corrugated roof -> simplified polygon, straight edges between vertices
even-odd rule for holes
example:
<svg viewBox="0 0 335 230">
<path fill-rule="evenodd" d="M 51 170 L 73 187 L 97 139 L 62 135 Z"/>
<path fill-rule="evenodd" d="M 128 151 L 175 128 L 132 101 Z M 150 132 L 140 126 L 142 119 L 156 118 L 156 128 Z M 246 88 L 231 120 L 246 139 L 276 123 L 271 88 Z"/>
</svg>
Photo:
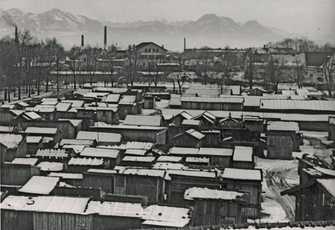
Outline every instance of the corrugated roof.
<svg viewBox="0 0 335 230">
<path fill-rule="evenodd" d="M 38 194 L 43 195 L 47 195 L 51 193 L 54 190 L 60 179 L 57 177 L 37 176 L 33 176 L 23 185 L 24 186 L 17 191 L 24 193 Z"/>
<path fill-rule="evenodd" d="M 92 166 L 99 166 L 104 164 L 103 159 L 91 158 L 73 158 L 75 157 L 71 158 L 69 162 L 68 161 L 68 165 L 75 165 Z"/>
<path fill-rule="evenodd" d="M 64 158 L 68 157 L 68 155 L 65 150 L 66 149 L 38 149 L 36 153 L 36 156 L 39 157 L 56 158 Z"/>
<path fill-rule="evenodd" d="M 184 199 L 188 200 L 201 199 L 221 200 L 235 200 L 243 196 L 244 194 L 239 192 L 233 191 L 229 191 L 212 189 L 196 187 L 192 187 L 192 188 L 187 189 L 184 194 Z"/>
<path fill-rule="evenodd" d="M 123 162 L 127 161 L 138 162 L 151 162 L 155 161 L 155 157 L 151 156 L 125 156 L 122 160 Z"/>
<path fill-rule="evenodd" d="M 119 155 L 119 150 L 108 148 L 98 148 L 86 147 L 80 154 L 80 156 L 85 157 L 105 158 L 109 158 L 116 159 Z"/>
</svg>

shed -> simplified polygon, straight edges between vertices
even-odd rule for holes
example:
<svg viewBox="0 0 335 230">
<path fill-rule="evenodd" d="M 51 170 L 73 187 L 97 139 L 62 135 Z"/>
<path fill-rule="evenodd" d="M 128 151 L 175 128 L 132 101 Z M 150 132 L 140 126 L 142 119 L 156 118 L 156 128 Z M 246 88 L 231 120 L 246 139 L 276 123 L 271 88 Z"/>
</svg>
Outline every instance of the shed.
<svg viewBox="0 0 335 230">
<path fill-rule="evenodd" d="M 273 121 L 268 124 L 267 129 L 267 147 L 268 153 L 267 157 L 273 159 L 292 159 L 292 152 L 299 150 L 300 141 L 299 126 L 297 122 L 291 122 Z"/>
<path fill-rule="evenodd" d="M 162 122 L 162 119 L 160 115 L 147 116 L 145 115 L 127 115 L 123 123 L 124 125 L 128 125 L 145 126 L 161 126 Z"/>
<path fill-rule="evenodd" d="M 242 192 L 248 194 L 246 200 L 246 206 L 242 208 L 242 215 L 251 218 L 255 218 L 260 215 L 261 205 L 262 180 L 262 170 L 258 169 L 245 169 L 229 168 L 225 168 L 221 176 L 224 189 Z"/>
<path fill-rule="evenodd" d="M 80 154 L 81 157 L 87 157 L 100 158 L 104 160 L 104 164 L 109 168 L 112 168 L 120 162 L 120 151 L 116 149 L 106 148 L 98 148 L 86 147 Z"/>
<path fill-rule="evenodd" d="M 230 191 L 213 189 L 194 187 L 186 190 L 184 196 L 186 200 L 190 200 L 194 207 L 192 212 L 192 216 L 191 221 L 193 226 L 208 225 L 233 224 L 239 224 L 243 222 L 246 222 L 246 218 L 242 216 L 241 210 L 243 203 L 242 196 L 243 198 L 244 193 L 234 191 Z"/>
<path fill-rule="evenodd" d="M 233 165 L 231 165 L 235 168 L 241 168 L 250 169 L 254 168 L 255 164 L 254 161 L 254 157 L 253 148 L 248 146 L 236 146 L 234 147 L 233 160 Z"/>
</svg>

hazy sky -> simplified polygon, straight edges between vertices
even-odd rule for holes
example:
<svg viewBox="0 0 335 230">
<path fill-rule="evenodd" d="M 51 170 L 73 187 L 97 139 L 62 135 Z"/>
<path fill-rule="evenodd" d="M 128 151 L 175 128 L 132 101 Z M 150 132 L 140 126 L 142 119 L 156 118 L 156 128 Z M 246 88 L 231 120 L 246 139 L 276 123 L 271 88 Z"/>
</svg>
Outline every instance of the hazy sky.
<svg viewBox="0 0 335 230">
<path fill-rule="evenodd" d="M 335 32 L 335 0 L 0 0 L 0 8 L 6 9 L 13 8 L 19 8 L 25 11 L 34 12 L 39 12 L 48 10 L 52 8 L 59 8 L 74 13 L 84 15 L 102 20 L 107 20 L 116 22 L 120 22 L 140 20 L 157 20 L 165 19 L 171 21 L 197 19 L 202 15 L 208 13 L 214 13 L 218 15 L 230 17 L 239 22 L 245 22 L 249 20 L 256 20 L 265 25 L 283 29 L 289 32 L 295 32 L 304 34 L 319 33 L 328 33 Z"/>
</svg>

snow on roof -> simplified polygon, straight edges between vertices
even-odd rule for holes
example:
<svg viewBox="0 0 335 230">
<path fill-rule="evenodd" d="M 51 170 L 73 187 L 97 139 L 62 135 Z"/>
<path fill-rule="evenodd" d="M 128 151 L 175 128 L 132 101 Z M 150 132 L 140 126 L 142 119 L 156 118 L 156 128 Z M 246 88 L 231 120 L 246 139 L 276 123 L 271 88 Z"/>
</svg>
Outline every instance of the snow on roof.
<svg viewBox="0 0 335 230">
<path fill-rule="evenodd" d="M 43 118 L 41 116 L 34 112 L 25 112 L 22 116 L 28 120 L 38 120 Z"/>
<path fill-rule="evenodd" d="M 158 162 L 153 165 L 154 170 L 155 169 L 165 169 L 163 170 L 173 169 L 177 170 L 188 169 L 188 167 L 181 163 L 167 162 Z"/>
<path fill-rule="evenodd" d="M 205 135 L 198 131 L 194 129 L 190 129 L 186 131 L 186 133 L 199 140 L 203 139 L 205 136 Z"/>
<path fill-rule="evenodd" d="M 317 179 L 317 182 L 323 186 L 334 198 L 335 196 L 335 179 L 333 178 L 329 178 L 331 179 Z"/>
<path fill-rule="evenodd" d="M 116 94 L 120 94 L 125 93 L 129 90 L 126 88 L 113 88 L 101 87 L 97 87 L 93 89 L 93 91 L 100 92 L 106 92 Z"/>
<path fill-rule="evenodd" d="M 143 130 L 158 131 L 162 130 L 167 129 L 166 127 L 158 126 L 144 126 L 130 125 L 126 125 L 121 124 L 117 125 L 110 125 L 106 127 L 101 127 L 104 128 L 109 128 L 113 130 L 113 129 L 124 130 L 134 129 L 137 130 Z M 99 126 L 92 126 L 95 128 L 99 128 Z"/>
<path fill-rule="evenodd" d="M 125 148 L 128 149 L 141 149 L 148 150 L 152 149 L 152 148 L 154 144 L 150 142 L 142 142 L 130 141 L 132 142 L 127 142 Z"/>
<path fill-rule="evenodd" d="M 175 227 L 180 228 L 185 226 L 190 222 L 190 218 L 189 214 L 190 210 L 186 208 L 173 207 L 156 205 L 151 205 L 144 209 L 144 214 L 143 216 L 144 222 L 141 224 L 146 225 L 158 226 L 167 227 Z"/>
<path fill-rule="evenodd" d="M 80 154 L 80 156 L 84 157 L 88 157 L 105 158 L 109 158 L 116 159 L 119 155 L 119 150 L 108 148 L 98 148 L 86 147 Z"/>
<path fill-rule="evenodd" d="M 83 106 L 84 105 L 84 101 L 82 100 L 62 100 L 63 103 L 70 103 L 72 104 L 72 108 L 78 108 Z"/>
<path fill-rule="evenodd" d="M 10 149 L 17 148 L 19 144 L 20 144 L 23 139 L 23 137 L 22 135 L 12 134 L 0 133 L 0 144 L 4 145 L 6 148 Z"/>
<path fill-rule="evenodd" d="M 296 110 L 315 111 L 335 111 L 335 101 L 315 100 L 261 100 L 261 104 L 260 107 L 261 109 L 282 110 Z"/>
<path fill-rule="evenodd" d="M 234 149 L 233 157 L 233 161 L 253 162 L 253 149 L 252 147 L 244 146 L 235 146 Z"/>
<path fill-rule="evenodd" d="M 37 161 L 38 163 L 38 159 L 36 158 L 15 158 L 11 163 L 15 164 L 24 165 L 29 165 L 33 166 L 36 165 Z"/>
<path fill-rule="evenodd" d="M 63 112 L 67 112 L 71 107 L 71 103 L 70 103 L 61 102 L 57 103 L 56 107 L 56 111 Z"/>
<path fill-rule="evenodd" d="M 124 95 L 119 102 L 119 105 L 132 105 L 134 104 L 136 100 L 136 96 L 130 95 Z"/>
<path fill-rule="evenodd" d="M 232 103 L 243 104 L 244 100 L 244 98 L 236 97 L 181 97 L 181 101 L 184 102 L 194 102 L 211 103 Z"/>
<path fill-rule="evenodd" d="M 124 154 L 126 155 L 130 155 L 143 156 L 147 153 L 147 150 L 141 149 L 127 149 Z"/>
<path fill-rule="evenodd" d="M 6 197 L 0 205 L 1 209 L 9 210 L 38 212 L 59 213 L 80 214 L 84 214 L 84 212 L 90 198 L 69 197 L 55 196 L 41 196 L 33 197 L 19 196 L 15 196 L 11 195 L 11 196 Z"/>
<path fill-rule="evenodd" d="M 200 124 L 200 120 L 185 119 L 182 121 L 182 125 L 197 126 L 201 125 Z"/>
<path fill-rule="evenodd" d="M 335 170 L 325 168 L 317 166 L 318 167 L 314 167 L 316 170 L 326 175 L 332 176 L 335 177 Z"/>
<path fill-rule="evenodd" d="M 52 113 L 56 110 L 55 106 L 45 105 L 36 105 L 33 109 L 34 112 L 47 113 Z"/>
<path fill-rule="evenodd" d="M 233 150 L 229 148 L 200 148 L 198 152 L 197 151 L 197 155 L 202 156 L 232 156 L 233 154 Z"/>
<path fill-rule="evenodd" d="M 184 118 L 190 120 L 188 119 L 192 119 L 192 116 L 188 113 L 185 111 L 183 111 L 176 115 L 176 116 L 180 115 L 181 116 Z"/>
<path fill-rule="evenodd" d="M 71 158 L 69 162 L 68 161 L 68 165 L 75 165 L 92 166 L 99 166 L 104 164 L 103 159 L 91 158 L 73 158 L 75 157 Z"/>
<path fill-rule="evenodd" d="M 56 98 L 43 98 L 42 101 L 42 103 L 40 104 L 45 105 L 56 105 L 58 103 L 58 99 Z"/>
<path fill-rule="evenodd" d="M 169 104 L 171 106 L 181 106 L 181 97 L 180 95 L 172 94 L 171 93 Z"/>
<path fill-rule="evenodd" d="M 262 177 L 261 170 L 255 169 L 245 169 L 229 168 L 225 168 L 221 176 L 221 177 L 226 179 L 241 180 L 246 180 L 261 181 L 262 179 Z"/>
<path fill-rule="evenodd" d="M 83 174 L 79 173 L 70 173 L 56 172 L 52 172 L 47 175 L 50 177 L 58 177 L 64 179 L 80 180 L 83 179 Z"/>
<path fill-rule="evenodd" d="M 160 177 L 168 180 L 169 178 L 166 174 L 165 170 L 152 169 L 138 168 L 124 168 L 124 170 L 118 173 L 121 173 L 127 175 L 136 175 L 143 176 Z"/>
<path fill-rule="evenodd" d="M 38 194 L 43 195 L 47 195 L 51 193 L 54 190 L 60 179 L 57 177 L 38 176 L 34 176 L 30 178 L 18 191 L 24 193 Z"/>
<path fill-rule="evenodd" d="M 199 149 L 197 148 L 178 147 L 173 147 L 169 149 L 169 154 L 172 155 L 194 155 L 198 153 Z"/>
<path fill-rule="evenodd" d="M 144 115 L 127 115 L 123 123 L 125 125 L 130 125 L 147 126 L 160 126 L 161 124 L 161 116 L 159 115 L 148 116 Z"/>
<path fill-rule="evenodd" d="M 0 128 L 0 132 L 10 133 L 13 132 L 14 128 L 13 126 L 2 126 L 1 124 Z"/>
<path fill-rule="evenodd" d="M 42 171 L 62 171 L 63 169 L 63 163 L 57 162 L 48 162 L 44 161 L 46 162 L 41 162 L 36 166 L 41 168 L 39 169 Z"/>
<path fill-rule="evenodd" d="M 156 158 L 152 156 L 126 156 L 121 160 L 124 162 L 130 161 L 133 162 L 151 162 L 155 161 Z"/>
<path fill-rule="evenodd" d="M 296 122 L 290 122 L 276 121 L 272 121 L 268 124 L 267 129 L 267 130 L 272 131 L 293 131 L 298 132 L 299 130 L 299 124 Z"/>
<path fill-rule="evenodd" d="M 57 132 L 57 128 L 53 128 L 41 127 L 27 127 L 25 131 L 25 133 L 30 134 L 56 134 Z"/>
<path fill-rule="evenodd" d="M 233 191 L 229 191 L 212 189 L 196 187 L 192 187 L 192 188 L 187 189 L 184 194 L 184 199 L 188 200 L 201 199 L 205 199 L 224 200 L 235 200 L 239 198 L 245 194 L 239 192 Z"/>
<path fill-rule="evenodd" d="M 143 214 L 143 208 L 141 204 L 139 203 L 114 202 L 110 202 L 90 201 L 87 208 L 86 213 L 89 214 L 97 214 L 103 216 L 110 216 L 127 217 L 138 218 L 142 218 Z"/>
<path fill-rule="evenodd" d="M 93 145 L 94 140 L 82 139 L 62 139 L 59 145 L 61 146 L 68 145 L 74 145 L 89 146 Z"/>
<path fill-rule="evenodd" d="M 329 117 L 329 124 L 335 125 L 335 117 Z"/>
<path fill-rule="evenodd" d="M 29 144 L 37 144 L 41 142 L 42 140 L 42 136 L 27 136 L 26 139 L 26 143 Z"/>
<path fill-rule="evenodd" d="M 185 162 L 188 163 L 204 163 L 208 164 L 210 162 L 210 158 L 206 157 L 186 157 Z"/>
<path fill-rule="evenodd" d="M 66 149 L 38 149 L 36 153 L 36 156 L 39 157 L 56 158 L 64 158 L 68 157 L 68 155 L 65 150 Z"/>
<path fill-rule="evenodd" d="M 117 103 L 120 99 L 120 94 L 110 94 L 104 99 L 103 100 L 104 102 L 109 103 Z"/>
<path fill-rule="evenodd" d="M 76 139 L 82 139 L 95 140 L 98 142 L 107 142 L 120 143 L 121 141 L 121 134 L 115 133 L 102 132 L 86 131 L 79 131 Z"/>
<path fill-rule="evenodd" d="M 157 160 L 157 162 L 180 162 L 182 161 L 182 157 L 178 156 L 174 156 L 164 155 L 163 156 L 159 156 Z"/>
</svg>

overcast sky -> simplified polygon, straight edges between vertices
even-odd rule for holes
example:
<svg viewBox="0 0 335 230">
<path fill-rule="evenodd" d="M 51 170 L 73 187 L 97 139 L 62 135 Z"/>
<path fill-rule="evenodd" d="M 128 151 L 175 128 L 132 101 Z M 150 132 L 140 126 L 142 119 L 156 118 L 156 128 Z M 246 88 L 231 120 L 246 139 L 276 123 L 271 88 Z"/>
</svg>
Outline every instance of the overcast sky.
<svg viewBox="0 0 335 230">
<path fill-rule="evenodd" d="M 59 8 L 77 14 L 81 14 L 97 19 L 117 22 L 121 22 L 141 20 L 157 20 L 165 19 L 170 21 L 187 20 L 193 20 L 199 18 L 202 14 L 214 13 L 220 16 L 225 16 L 230 17 L 239 22 L 245 22 L 249 20 L 256 20 L 265 25 L 274 27 L 291 32 L 301 33 L 306 35 L 317 32 L 322 33 L 328 33 L 335 32 L 335 0 L 0 0 L 0 9 L 18 8 L 30 12 L 40 12 L 48 10 L 52 8 Z"/>
</svg>

